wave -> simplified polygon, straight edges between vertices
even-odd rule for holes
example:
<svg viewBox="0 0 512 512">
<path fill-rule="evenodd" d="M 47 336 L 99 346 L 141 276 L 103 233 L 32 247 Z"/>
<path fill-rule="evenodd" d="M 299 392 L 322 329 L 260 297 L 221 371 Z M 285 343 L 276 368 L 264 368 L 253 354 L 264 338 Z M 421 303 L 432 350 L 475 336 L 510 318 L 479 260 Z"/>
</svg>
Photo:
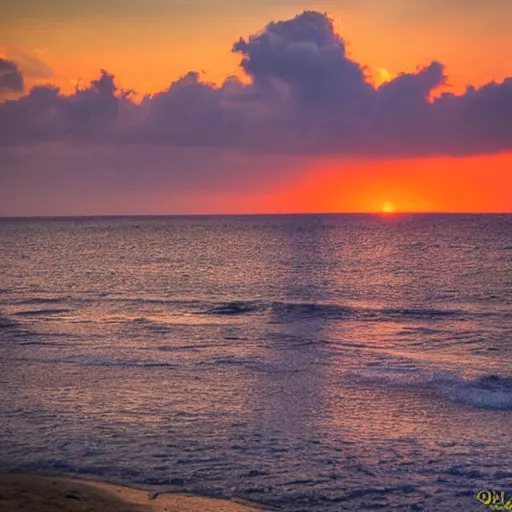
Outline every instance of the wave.
<svg viewBox="0 0 512 512">
<path fill-rule="evenodd" d="M 382 369 L 375 371 L 362 371 L 355 378 L 381 385 L 384 384 L 388 387 L 407 388 L 417 388 L 432 391 L 453 401 L 478 408 L 501 410 L 512 410 L 512 377 L 492 374 L 486 374 L 471 378 L 466 378 L 454 373 L 438 371 L 423 371 L 418 368 L 411 367 L 407 368 Z"/>
<path fill-rule="evenodd" d="M 455 401 L 478 407 L 490 409 L 508 410 L 512 410 L 512 377 L 506 377 L 497 375 L 489 374 L 470 380 L 459 379 L 458 381 L 442 384 L 440 390 L 443 395 L 447 396 Z"/>
<path fill-rule="evenodd" d="M 371 319 L 372 321 L 398 317 L 406 319 L 429 319 L 448 318 L 467 314 L 462 310 L 427 308 L 373 308 L 350 306 L 339 304 L 307 302 L 281 302 L 277 301 L 269 303 L 254 301 L 233 301 L 215 305 L 206 310 L 205 314 L 216 315 L 242 315 L 268 311 L 280 321 L 291 321 L 299 319 L 322 318 L 336 319 L 353 317 L 359 320 Z"/>
<path fill-rule="evenodd" d="M 221 304 L 210 309 L 205 314 L 218 315 L 239 315 L 251 313 L 266 309 L 260 303 L 248 301 L 236 301 L 232 302 L 222 303 Z"/>
<path fill-rule="evenodd" d="M 124 361 L 120 360 L 112 360 L 88 357 L 58 358 L 54 358 L 20 357 L 20 358 L 11 359 L 27 363 L 56 364 L 69 364 L 81 366 L 106 367 L 148 368 L 178 368 L 181 366 L 176 363 L 163 362 L 147 360 L 146 361 L 128 360 Z"/>
<path fill-rule="evenodd" d="M 354 309 L 342 305 L 315 303 L 302 303 L 280 302 L 265 303 L 249 301 L 224 302 L 207 310 L 206 313 L 213 315 L 241 315 L 268 311 L 280 319 L 285 319 L 290 320 L 304 318 L 320 317 L 325 318 L 341 317 L 354 312 Z"/>
<path fill-rule="evenodd" d="M 36 310 L 29 310 L 13 313 L 14 316 L 37 316 L 52 315 L 64 313 L 69 313 L 73 310 L 69 309 L 40 309 Z"/>
<path fill-rule="evenodd" d="M 9 329 L 18 326 L 19 324 L 18 322 L 14 322 L 14 321 L 8 318 L 2 317 L 0 317 L 0 329 Z"/>
<path fill-rule="evenodd" d="M 418 318 L 430 318 L 461 316 L 464 312 L 460 310 L 440 309 L 430 308 L 384 308 L 376 311 L 376 313 L 384 316 Z"/>
<path fill-rule="evenodd" d="M 461 318 L 467 315 L 481 317 L 499 315 L 506 315 L 506 312 L 486 311 L 472 311 L 463 309 L 408 307 L 373 307 L 324 302 L 277 301 L 243 300 L 216 302 L 203 302 L 195 300 L 185 300 L 166 298 L 145 298 L 129 297 L 73 298 L 68 297 L 32 297 L 15 303 L 21 305 L 41 305 L 41 309 L 30 309 L 13 313 L 14 315 L 25 316 L 52 315 L 62 313 L 68 313 L 73 310 L 62 308 L 44 308 L 45 304 L 64 304 L 70 300 L 80 303 L 108 302 L 138 304 L 142 306 L 166 306 L 182 313 L 218 316 L 239 316 L 260 313 L 270 313 L 274 320 L 289 322 L 296 320 L 316 318 L 335 319 L 348 319 L 353 318 L 358 320 L 385 321 L 398 318 L 406 320 L 410 319 L 433 320 L 456 317 Z"/>
<path fill-rule="evenodd" d="M 216 315 L 241 315 L 266 312 L 269 312 L 280 321 L 290 321 L 309 318 L 334 318 L 345 317 L 349 314 L 354 313 L 354 309 L 347 306 L 333 304 L 277 302 L 267 303 L 252 301 L 236 301 L 230 302 L 222 303 L 207 310 L 205 314 Z"/>
<path fill-rule="evenodd" d="M 24 342 L 19 342 L 18 345 L 21 346 L 58 346 L 62 347 L 69 344 L 66 344 L 47 341 L 28 341 Z"/>
<path fill-rule="evenodd" d="M 23 300 L 16 303 L 20 305 L 27 305 L 50 304 L 56 304 L 64 302 L 70 298 L 58 297 L 50 297 L 46 298 L 42 297 L 34 297 L 32 298 Z"/>
<path fill-rule="evenodd" d="M 313 303 L 290 303 L 274 302 L 271 306 L 271 310 L 277 317 L 284 318 L 298 318 L 302 319 L 315 317 L 322 318 L 339 318 L 356 313 L 354 309 L 347 306 L 331 304 Z"/>
<path fill-rule="evenodd" d="M 100 294 L 101 299 L 103 302 L 124 303 L 128 303 L 154 305 L 174 305 L 185 306 L 196 305 L 200 304 L 200 300 L 186 300 L 162 298 L 151 298 L 129 297 L 114 297 L 108 296 L 105 291 L 105 294 Z M 86 302 L 94 302 L 98 299 L 91 298 L 87 299 L 80 299 L 81 301 Z"/>
<path fill-rule="evenodd" d="M 64 361 L 87 366 L 119 367 L 146 368 L 178 368 L 179 364 L 162 362 L 144 361 L 96 361 Z"/>
</svg>

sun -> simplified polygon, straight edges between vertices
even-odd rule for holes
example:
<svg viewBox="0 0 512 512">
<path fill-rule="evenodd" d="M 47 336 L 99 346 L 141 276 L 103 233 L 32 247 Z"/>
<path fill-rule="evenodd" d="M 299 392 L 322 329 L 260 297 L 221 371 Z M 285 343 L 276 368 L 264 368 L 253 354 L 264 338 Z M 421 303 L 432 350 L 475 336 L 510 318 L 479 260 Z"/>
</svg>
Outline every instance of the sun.
<svg viewBox="0 0 512 512">
<path fill-rule="evenodd" d="M 385 202 L 382 206 L 382 210 L 381 208 L 382 213 L 390 214 L 395 212 L 395 209 L 393 204 L 389 202 Z"/>
</svg>

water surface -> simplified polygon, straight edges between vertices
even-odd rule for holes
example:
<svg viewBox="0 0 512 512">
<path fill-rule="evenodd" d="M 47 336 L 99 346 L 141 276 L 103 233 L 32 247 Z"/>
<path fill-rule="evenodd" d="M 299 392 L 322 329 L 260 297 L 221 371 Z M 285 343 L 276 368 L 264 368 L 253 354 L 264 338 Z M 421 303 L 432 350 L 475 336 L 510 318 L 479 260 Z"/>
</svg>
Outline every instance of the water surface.
<svg viewBox="0 0 512 512">
<path fill-rule="evenodd" d="M 291 216 L 0 220 L 0 313 L 0 470 L 80 475 L 125 484 L 253 500 L 285 511 L 394 510 L 485 510 L 474 497 L 481 488 L 512 491 L 512 216 L 399 215 L 393 216 L 315 215 Z"/>
</svg>

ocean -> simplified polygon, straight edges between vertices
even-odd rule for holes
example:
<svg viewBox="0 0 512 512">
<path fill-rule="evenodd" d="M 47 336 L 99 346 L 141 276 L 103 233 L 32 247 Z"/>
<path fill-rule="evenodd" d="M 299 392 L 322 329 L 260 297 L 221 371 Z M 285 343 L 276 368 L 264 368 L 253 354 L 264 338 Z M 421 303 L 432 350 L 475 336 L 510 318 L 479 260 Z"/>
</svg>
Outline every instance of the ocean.
<svg viewBox="0 0 512 512">
<path fill-rule="evenodd" d="M 476 497 L 480 491 L 492 489 L 512 495 L 512 215 L 330 215 L 0 219 L 0 473 L 24 472 L 78 476 L 151 489 L 246 499 L 281 511 L 402 510 L 446 511 L 487 509 Z"/>
</svg>

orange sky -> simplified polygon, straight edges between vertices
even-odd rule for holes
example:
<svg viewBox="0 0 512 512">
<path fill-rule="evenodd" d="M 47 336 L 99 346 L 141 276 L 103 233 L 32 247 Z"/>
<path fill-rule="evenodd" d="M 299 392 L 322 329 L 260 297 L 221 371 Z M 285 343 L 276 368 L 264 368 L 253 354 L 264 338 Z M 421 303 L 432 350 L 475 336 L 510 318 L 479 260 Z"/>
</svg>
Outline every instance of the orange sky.
<svg viewBox="0 0 512 512">
<path fill-rule="evenodd" d="M 394 211 L 411 212 L 417 211 L 430 212 L 512 212 L 512 153 L 488 156 L 463 158 L 446 157 L 354 163 L 349 170 L 344 173 L 337 172 L 336 163 L 326 164 L 325 168 L 316 170 L 308 175 L 290 191 L 290 202 L 296 204 L 298 210 L 335 212 L 339 211 L 352 212 L 379 212 L 391 207 Z"/>
<path fill-rule="evenodd" d="M 495 213 L 512 212 L 512 153 L 499 155 L 460 158 L 444 157 L 416 159 L 375 161 L 350 161 L 327 159 L 314 163 L 300 173 L 299 177 L 282 183 L 269 192 L 237 193 L 223 193 L 218 191 L 192 196 L 184 203 L 201 204 L 200 208 L 190 211 L 183 207 L 185 213 L 208 213 L 215 212 L 260 214 L 270 213 L 338 213 L 365 212 L 380 213 L 390 208 L 395 212 L 434 212 L 473 213 L 484 212 Z M 148 213 L 157 213 L 168 209 L 169 197 L 163 193 L 153 197 L 152 209 Z"/>
<path fill-rule="evenodd" d="M 369 0 L 358 2 L 351 0 L 290 0 L 279 2 L 249 0 L 243 5 L 220 5 L 209 0 L 182 1 L 176 0 L 148 0 L 144 2 L 108 0 L 102 3 L 94 0 L 89 8 L 78 3 L 72 8 L 63 0 L 44 1 L 44 10 L 36 0 L 23 0 L 2 8 L 4 16 L 0 16 L 0 51 L 3 56 L 17 60 L 38 59 L 53 70 L 51 82 L 70 92 L 78 80 L 87 81 L 96 76 L 101 67 L 115 74 L 122 86 L 134 88 L 142 94 L 157 92 L 167 87 L 170 82 L 192 70 L 203 70 L 205 79 L 220 82 L 227 76 L 238 72 L 239 56 L 231 53 L 231 46 L 238 38 L 258 31 L 271 20 L 287 19 L 307 8 L 327 12 L 334 18 L 336 28 L 347 41 L 350 55 L 356 60 L 368 66 L 372 74 L 378 77 L 382 68 L 394 74 L 413 70 L 436 59 L 446 65 L 451 85 L 457 90 L 467 83 L 480 84 L 512 75 L 512 39 L 509 35 L 512 3 L 507 0 L 491 0 L 487 2 L 424 0 L 413 2 L 402 0 Z M 31 76 L 27 79 L 29 83 L 48 82 L 48 77 Z"/>
<path fill-rule="evenodd" d="M 505 0 L 472 1 L 408 0 L 290 0 L 279 2 L 249 0 L 241 5 L 220 5 L 209 0 L 149 0 L 145 1 L 92 0 L 86 7 L 60 0 L 39 3 L 33 0 L 2 5 L 0 16 L 0 55 L 18 63 L 28 85 L 52 82 L 69 94 L 77 83 L 86 83 L 104 68 L 114 73 L 120 87 L 135 88 L 140 95 L 158 92 L 168 87 L 171 82 L 191 70 L 201 71 L 203 79 L 220 83 L 229 75 L 239 73 L 239 56 L 230 52 L 232 44 L 240 37 L 259 31 L 271 20 L 287 19 L 307 8 L 328 12 L 333 18 L 337 29 L 347 41 L 349 56 L 367 66 L 376 83 L 436 60 L 445 64 L 449 90 L 460 93 L 468 83 L 478 85 L 512 76 L 512 37 L 510 33 L 512 2 Z M 149 194 L 137 212 L 129 212 L 129 203 L 116 206 L 124 213 L 210 213 L 233 212 L 263 213 L 268 212 L 338 212 L 382 211 L 384 205 L 397 211 L 488 212 L 512 212 L 512 154 L 458 158 L 445 157 L 395 160 L 355 160 L 319 158 L 285 181 L 270 182 L 265 190 L 252 191 L 187 193 L 177 202 L 161 189 Z M 173 210 L 171 204 L 184 204 L 180 211 Z M 97 213 L 110 213 L 106 204 Z M 55 213 L 66 214 L 57 207 Z"/>
<path fill-rule="evenodd" d="M 390 206 L 397 212 L 512 212 L 512 153 L 489 156 L 460 158 L 448 157 L 367 162 L 348 162 L 325 161 L 311 169 L 295 182 L 263 196 L 244 197 L 233 211 L 248 210 L 253 213 L 263 213 L 268 210 L 279 213 L 294 212 L 382 212 Z"/>
</svg>

